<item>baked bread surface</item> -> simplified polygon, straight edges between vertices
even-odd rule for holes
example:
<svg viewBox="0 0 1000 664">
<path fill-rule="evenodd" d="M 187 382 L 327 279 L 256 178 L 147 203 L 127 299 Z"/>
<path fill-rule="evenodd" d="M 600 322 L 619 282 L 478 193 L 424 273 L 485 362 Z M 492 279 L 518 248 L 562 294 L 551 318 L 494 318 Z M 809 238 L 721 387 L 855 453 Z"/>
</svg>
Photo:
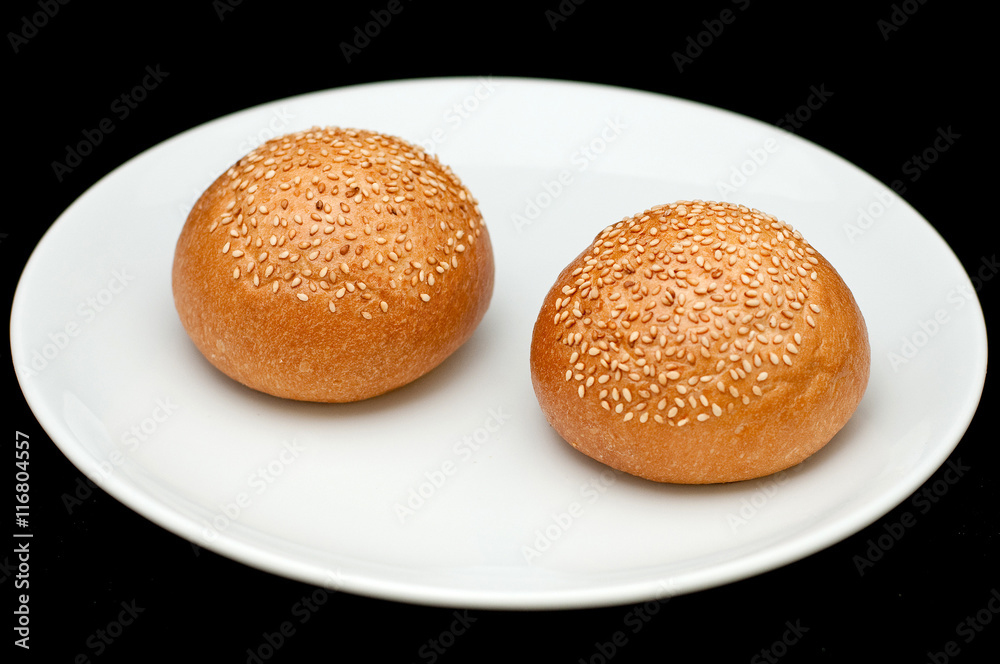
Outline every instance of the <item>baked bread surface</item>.
<svg viewBox="0 0 1000 664">
<path fill-rule="evenodd" d="M 411 382 L 437 366 L 471 336 L 487 309 L 493 290 L 494 266 L 490 239 L 475 199 L 454 173 L 423 150 L 398 138 L 369 131 L 328 127 L 295 133 L 268 141 L 238 161 L 205 191 L 190 213 L 177 244 L 172 276 L 175 304 L 182 323 L 198 349 L 220 371 L 251 388 L 280 397 L 317 402 L 351 402 L 375 396 Z"/>
<path fill-rule="evenodd" d="M 695 484 L 738 481 L 764 476 L 796 465 L 823 447 L 849 420 L 865 392 L 870 370 L 870 348 L 864 319 L 848 287 L 833 267 L 789 225 L 765 213 L 735 204 L 699 201 L 682 201 L 650 209 L 608 227 L 563 270 L 545 299 L 533 331 L 530 360 L 532 382 L 540 405 L 554 429 L 576 449 L 611 467 L 654 481 Z"/>
</svg>

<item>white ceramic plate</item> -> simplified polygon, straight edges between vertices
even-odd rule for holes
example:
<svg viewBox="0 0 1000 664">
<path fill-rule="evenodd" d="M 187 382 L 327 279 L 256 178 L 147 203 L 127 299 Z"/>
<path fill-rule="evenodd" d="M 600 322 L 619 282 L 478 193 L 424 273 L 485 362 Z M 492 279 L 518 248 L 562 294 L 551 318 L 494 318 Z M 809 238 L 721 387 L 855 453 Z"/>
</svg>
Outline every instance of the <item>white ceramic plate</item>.
<svg viewBox="0 0 1000 664">
<path fill-rule="evenodd" d="M 801 558 L 859 531 L 905 499 L 947 459 L 975 413 L 985 377 L 987 339 L 980 305 L 958 260 L 923 218 L 874 179 L 831 153 L 771 126 L 720 110 L 659 95 L 593 85 L 535 80 L 458 78 L 372 84 L 304 95 L 237 113 L 195 128 L 150 149 L 109 174 L 70 207 L 43 238 L 23 272 L 12 311 L 11 350 L 25 397 L 46 431 L 72 462 L 113 496 L 161 526 L 235 560 L 295 579 L 366 595 L 432 605 L 527 609 L 581 607 L 624 603 L 702 589 L 751 576 Z M 825 449 L 792 471 L 759 480 L 722 486 L 662 486 L 610 471 L 571 449 L 549 429 L 532 392 L 528 369 L 529 336 L 542 299 L 559 271 L 605 226 L 650 206 L 683 198 L 734 200 L 764 210 L 794 225 L 836 266 L 854 292 L 869 325 L 874 360 L 868 392 L 852 421 Z M 190 205 L 215 176 L 260 141 L 319 123 L 371 128 L 422 143 L 453 167 L 479 199 L 496 251 L 497 280 L 490 310 L 472 340 L 430 375 L 391 394 L 354 405 L 290 403 L 253 392 L 218 374 L 194 349 L 174 313 L 169 279 L 175 242 Z"/>
</svg>

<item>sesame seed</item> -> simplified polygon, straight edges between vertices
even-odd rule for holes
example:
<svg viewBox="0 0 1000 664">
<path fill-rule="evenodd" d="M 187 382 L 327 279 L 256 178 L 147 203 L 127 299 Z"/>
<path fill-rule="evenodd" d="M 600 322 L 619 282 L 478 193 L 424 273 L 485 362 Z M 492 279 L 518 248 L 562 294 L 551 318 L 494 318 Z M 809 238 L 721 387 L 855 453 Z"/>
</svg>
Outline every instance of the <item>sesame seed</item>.
<svg viewBox="0 0 1000 664">
<path fill-rule="evenodd" d="M 567 333 L 566 344 L 584 344 L 571 361 L 573 375 L 610 387 L 613 401 L 621 397 L 637 415 L 656 404 L 659 411 L 668 405 L 658 392 L 673 381 L 679 396 L 689 399 L 691 408 L 705 408 L 716 417 L 763 394 L 758 385 L 768 377 L 762 366 L 789 366 L 802 340 L 796 332 L 794 345 L 784 338 L 799 316 L 814 328 L 818 305 L 805 302 L 818 260 L 807 260 L 814 251 L 787 224 L 748 208 L 728 204 L 691 202 L 656 207 L 607 227 L 594 240 L 592 248 L 566 269 L 571 278 L 561 284 L 553 324 L 575 331 Z M 736 402 L 711 403 L 698 385 L 708 385 Z M 609 308 L 588 310 L 583 304 L 603 299 Z M 671 420 L 687 403 L 678 396 Z M 750 375 L 754 378 L 750 389 L 736 387 Z M 661 233 L 674 233 L 674 237 L 660 246 Z"/>
</svg>

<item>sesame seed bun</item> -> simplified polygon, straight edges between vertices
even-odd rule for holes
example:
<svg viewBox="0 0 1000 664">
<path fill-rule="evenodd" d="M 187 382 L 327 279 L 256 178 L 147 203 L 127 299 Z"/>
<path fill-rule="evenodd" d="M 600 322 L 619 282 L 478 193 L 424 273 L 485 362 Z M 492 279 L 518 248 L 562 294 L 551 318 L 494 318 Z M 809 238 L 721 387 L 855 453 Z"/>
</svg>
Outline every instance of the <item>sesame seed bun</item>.
<svg viewBox="0 0 1000 664">
<path fill-rule="evenodd" d="M 180 319 L 197 348 L 219 371 L 254 389 L 283 398 L 322 402 L 350 402 L 372 397 L 409 383 L 437 366 L 471 336 L 487 309 L 492 294 L 494 270 L 491 242 L 474 198 L 451 171 L 421 149 L 398 138 L 367 131 L 336 128 L 317 128 L 270 140 L 238 161 L 208 188 L 193 207 L 178 241 L 173 268 L 173 292 Z"/>
<path fill-rule="evenodd" d="M 612 467 L 653 481 L 692 484 L 728 482 L 765 476 L 797 464 L 823 447 L 848 421 L 863 396 L 869 378 L 870 350 L 865 322 L 852 294 L 834 268 L 790 226 L 759 211 L 727 203 L 688 201 L 655 207 L 606 228 L 560 275 L 545 299 L 534 328 L 530 360 L 533 385 L 542 410 L 555 430 L 576 449 Z"/>
</svg>

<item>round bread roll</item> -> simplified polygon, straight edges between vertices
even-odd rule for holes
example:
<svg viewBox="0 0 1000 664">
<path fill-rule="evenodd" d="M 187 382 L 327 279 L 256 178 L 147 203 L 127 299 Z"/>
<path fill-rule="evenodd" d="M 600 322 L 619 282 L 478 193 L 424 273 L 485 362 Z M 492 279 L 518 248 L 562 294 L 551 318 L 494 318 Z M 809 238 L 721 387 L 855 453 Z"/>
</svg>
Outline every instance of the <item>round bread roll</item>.
<svg viewBox="0 0 1000 664">
<path fill-rule="evenodd" d="M 452 171 L 419 148 L 395 137 L 354 129 L 315 128 L 268 141 L 239 160 L 210 186 L 195 204 L 179 237 L 173 268 L 173 293 L 181 321 L 200 352 L 223 373 L 254 389 L 283 398 L 321 402 L 350 402 L 372 397 L 409 383 L 437 366 L 471 336 L 487 309 L 493 289 L 494 267 L 491 243 L 475 199 Z"/>
<path fill-rule="evenodd" d="M 759 211 L 728 203 L 685 201 L 656 207 L 606 228 L 560 275 L 545 300 L 534 328 L 530 358 L 533 386 L 542 409 L 553 428 L 576 449 L 611 467 L 654 481 L 687 484 L 730 482 L 764 476 L 798 464 L 824 446 L 851 417 L 866 390 L 870 366 L 870 349 L 865 322 L 852 294 L 834 268 L 789 225 Z"/>
</svg>

